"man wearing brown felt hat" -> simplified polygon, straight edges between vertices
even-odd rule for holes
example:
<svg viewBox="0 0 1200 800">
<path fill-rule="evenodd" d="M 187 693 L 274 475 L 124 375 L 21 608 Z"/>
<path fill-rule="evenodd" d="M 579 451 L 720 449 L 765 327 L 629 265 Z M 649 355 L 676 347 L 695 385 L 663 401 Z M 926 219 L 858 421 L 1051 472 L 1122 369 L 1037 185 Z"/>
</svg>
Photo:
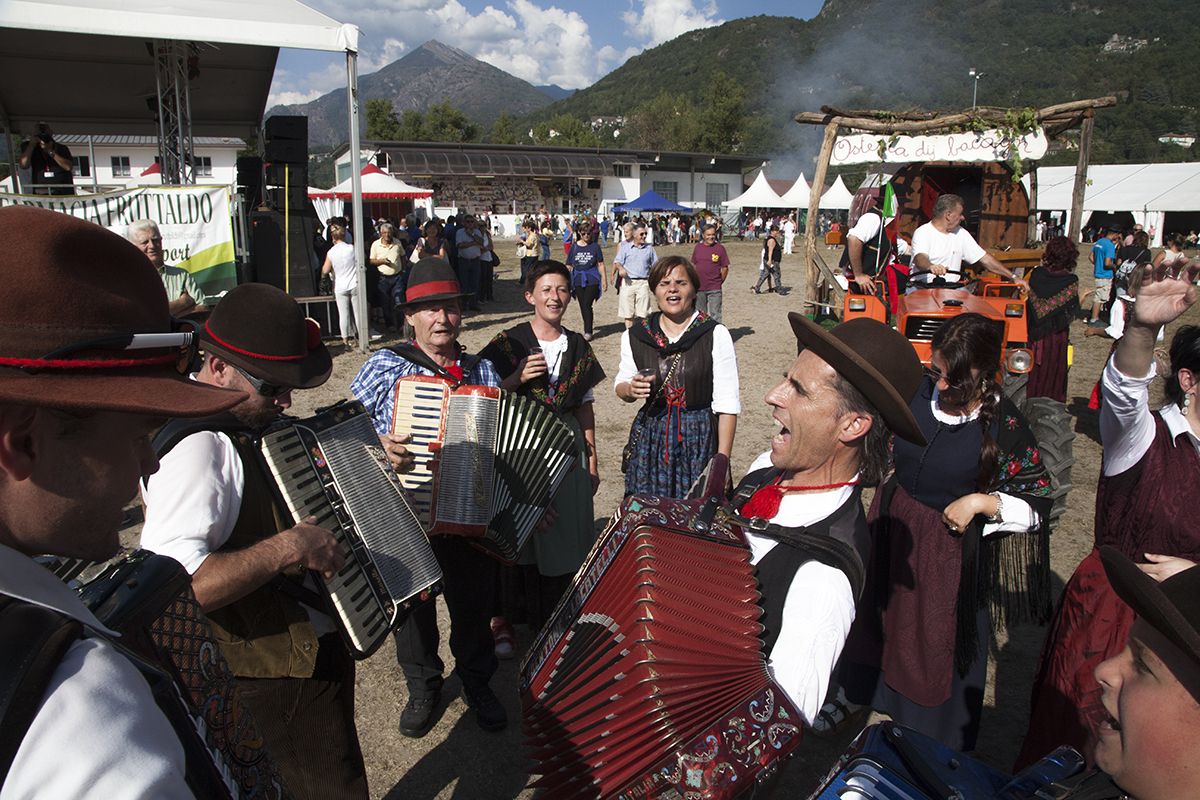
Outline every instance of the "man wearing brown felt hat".
<svg viewBox="0 0 1200 800">
<path fill-rule="evenodd" d="M 141 542 L 144 548 L 177 559 L 192 576 L 194 593 L 206 614 L 287 788 L 295 798 L 356 798 L 368 796 L 365 771 L 354 722 L 354 663 L 329 616 L 309 570 L 329 576 L 344 566 L 342 551 L 334 535 L 310 518 L 293 525 L 274 501 L 274 480 L 259 450 L 260 434 L 291 406 L 293 391 L 322 386 L 333 369 L 318 327 L 284 291 L 270 285 L 250 283 L 238 286 L 225 296 L 199 330 L 204 363 L 195 377 L 197 383 L 240 390 L 246 398 L 223 414 L 169 423 L 154 439 L 162 469 L 143 486 L 146 515 Z"/>
<path fill-rule="evenodd" d="M 761 586 L 765 645 L 772 671 L 810 726 L 818 720 L 834 668 L 854 618 L 856 599 L 863 589 L 870 538 L 861 500 L 862 488 L 880 483 L 887 465 L 891 434 L 924 444 L 924 440 L 909 407 L 924 372 L 911 343 L 895 330 L 869 319 L 852 320 L 827 330 L 795 312 L 788 319 L 797 338 L 798 355 L 765 399 L 779 428 L 769 450 L 758 457 L 733 495 L 732 506 L 741 515 Z"/>
<path fill-rule="evenodd" d="M 124 505 L 136 495 L 138 482 L 159 467 L 149 439 L 167 417 L 194 417 L 219 413 L 245 398 L 242 393 L 189 381 L 185 372 L 197 345 L 192 329 L 180 330 L 170 318 L 162 283 L 145 257 L 130 242 L 90 222 L 33 207 L 0 208 L 0 286 L 0 473 L 0 669 L 38 653 L 33 644 L 58 621 L 76 636 L 52 671 L 47 690 L 39 696 L 6 695 L 0 701 L 0 780 L 6 796 L 191 797 L 184 778 L 184 751 L 141 674 L 108 640 L 113 636 L 63 583 L 29 557 L 40 553 L 102 561 L 116 554 Z"/>
</svg>

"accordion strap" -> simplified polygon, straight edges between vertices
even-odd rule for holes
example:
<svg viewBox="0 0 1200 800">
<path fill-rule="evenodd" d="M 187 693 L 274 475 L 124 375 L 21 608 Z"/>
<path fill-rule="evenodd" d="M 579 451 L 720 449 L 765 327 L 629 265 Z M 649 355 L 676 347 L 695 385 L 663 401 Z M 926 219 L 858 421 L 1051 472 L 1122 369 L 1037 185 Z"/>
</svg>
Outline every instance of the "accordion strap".
<svg viewBox="0 0 1200 800">
<path fill-rule="evenodd" d="M 431 371 L 436 376 L 450 382 L 453 388 L 469 383 L 469 379 L 481 359 L 477 356 L 462 352 L 459 357 L 463 375 L 460 380 L 435 361 L 419 347 L 410 342 L 403 342 L 388 348 L 396 354 L 409 361 Z"/>
<path fill-rule="evenodd" d="M 4 783 L 20 746 L 39 709 L 58 664 L 72 644 L 82 636 L 83 624 L 53 610 L 0 594 L 0 692 L 0 787 Z"/>
</svg>

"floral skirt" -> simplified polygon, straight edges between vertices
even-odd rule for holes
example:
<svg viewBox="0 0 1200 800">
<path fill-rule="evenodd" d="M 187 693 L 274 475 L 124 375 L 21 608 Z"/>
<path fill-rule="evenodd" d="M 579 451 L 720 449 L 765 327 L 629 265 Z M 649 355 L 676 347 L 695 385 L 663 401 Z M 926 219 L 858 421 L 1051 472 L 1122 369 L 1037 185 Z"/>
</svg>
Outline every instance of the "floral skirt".
<svg viewBox="0 0 1200 800">
<path fill-rule="evenodd" d="M 636 438 L 633 456 L 628 463 L 625 479 L 625 494 L 645 494 L 667 498 L 683 498 L 717 451 L 715 416 L 709 408 L 692 410 L 662 410 L 656 413 L 646 414 L 640 412 L 635 418 L 630 436 Z"/>
</svg>

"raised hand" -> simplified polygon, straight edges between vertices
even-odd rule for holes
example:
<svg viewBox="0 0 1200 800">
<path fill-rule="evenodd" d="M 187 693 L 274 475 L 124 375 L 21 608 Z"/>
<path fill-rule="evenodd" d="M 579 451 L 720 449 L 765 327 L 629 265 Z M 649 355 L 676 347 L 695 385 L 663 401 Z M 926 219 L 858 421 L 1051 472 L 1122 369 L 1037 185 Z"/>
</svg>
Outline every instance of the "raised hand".
<svg viewBox="0 0 1200 800">
<path fill-rule="evenodd" d="M 1194 283 L 1197 273 L 1200 269 L 1200 263 L 1192 261 L 1175 268 L 1163 265 L 1156 268 L 1149 265 L 1140 266 L 1131 276 L 1130 283 L 1138 287 L 1133 320 L 1136 324 L 1157 328 L 1175 320 L 1196 302 L 1197 295 Z"/>
</svg>

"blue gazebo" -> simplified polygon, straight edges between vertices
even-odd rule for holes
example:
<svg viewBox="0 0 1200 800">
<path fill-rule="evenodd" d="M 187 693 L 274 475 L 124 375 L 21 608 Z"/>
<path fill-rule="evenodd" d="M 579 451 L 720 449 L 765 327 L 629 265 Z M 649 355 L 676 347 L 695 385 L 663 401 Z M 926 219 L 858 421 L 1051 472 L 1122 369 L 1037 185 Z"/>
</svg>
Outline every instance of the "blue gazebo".
<svg viewBox="0 0 1200 800">
<path fill-rule="evenodd" d="M 627 203 L 613 207 L 613 212 L 642 211 L 660 211 L 691 212 L 695 210 L 681 205 L 668 200 L 652 190 L 644 193 L 637 198 Z"/>
</svg>

